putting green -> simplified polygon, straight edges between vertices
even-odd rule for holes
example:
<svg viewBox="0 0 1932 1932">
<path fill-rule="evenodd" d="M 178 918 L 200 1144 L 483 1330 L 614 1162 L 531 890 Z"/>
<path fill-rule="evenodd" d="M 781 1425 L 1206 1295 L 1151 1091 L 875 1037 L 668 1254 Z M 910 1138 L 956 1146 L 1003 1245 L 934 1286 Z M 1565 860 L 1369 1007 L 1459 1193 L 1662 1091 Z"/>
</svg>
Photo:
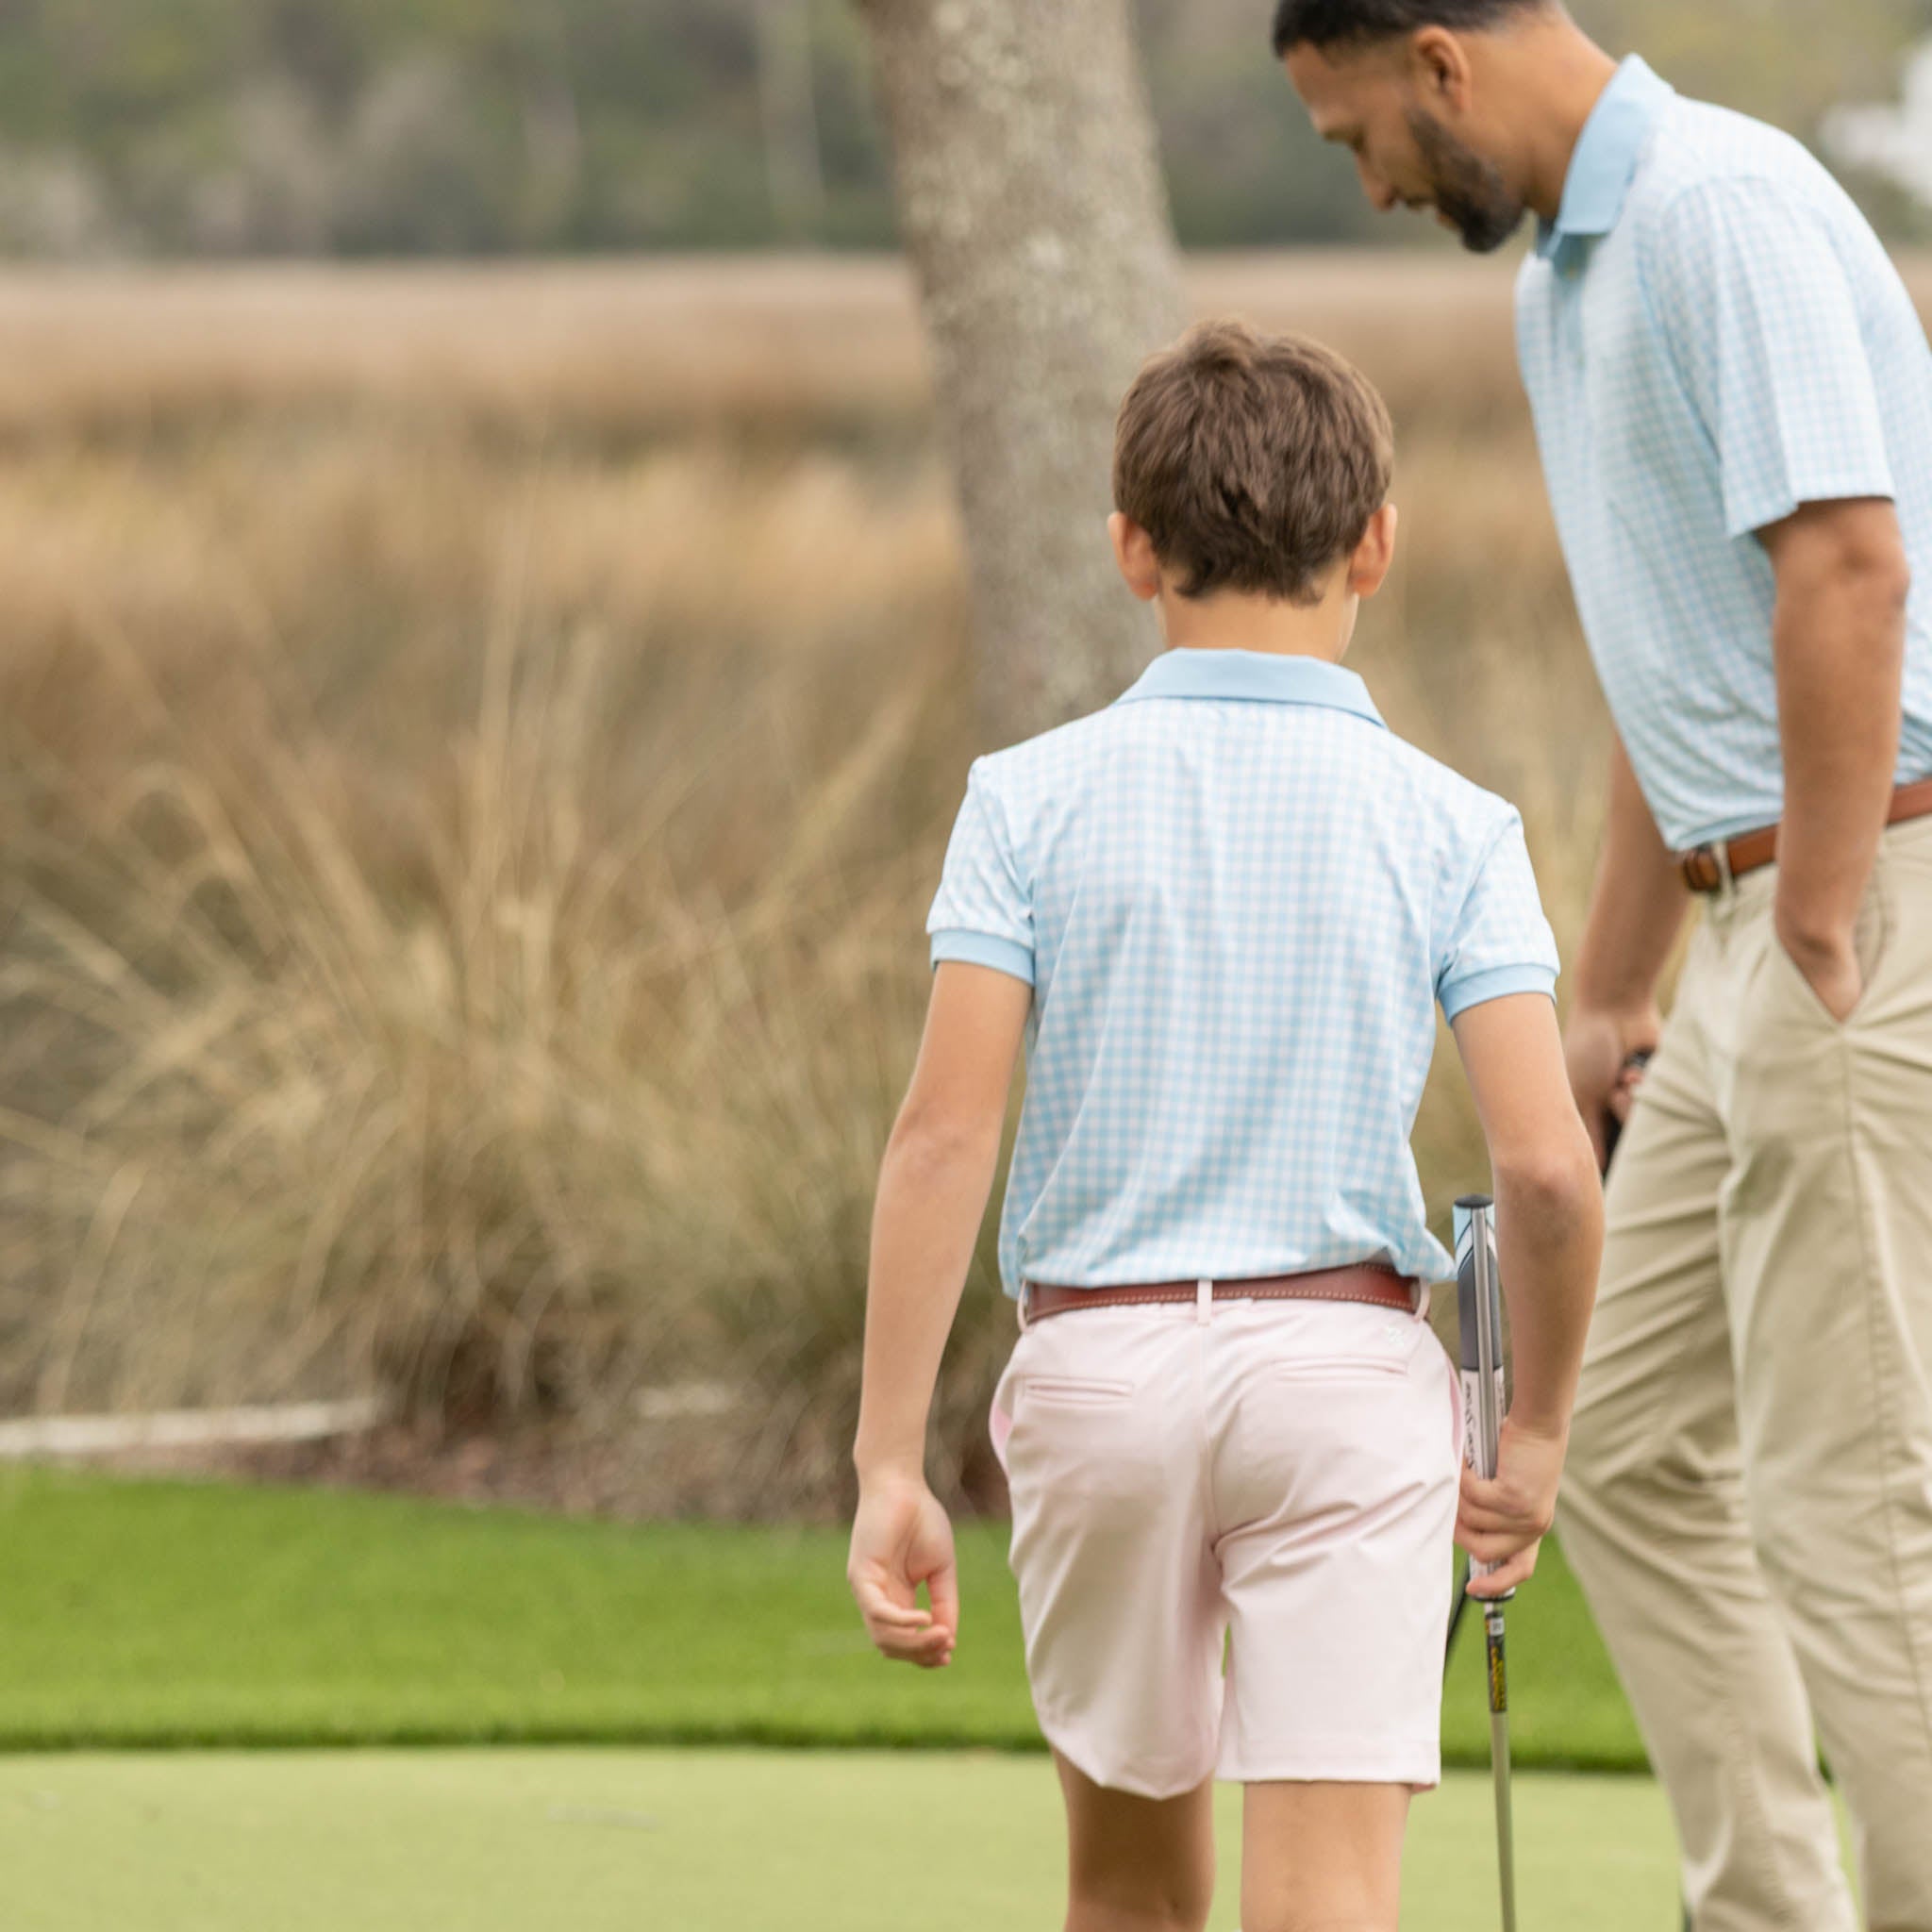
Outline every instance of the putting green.
<svg viewBox="0 0 1932 1932">
<path fill-rule="evenodd" d="M 428 1925 L 489 1932 L 568 1924 L 575 1932 L 885 1932 L 1050 1928 L 1061 1923 L 1063 1844 L 1058 1788 L 1049 1763 L 1038 1755 L 548 1750 L 50 1755 L 0 1758 L 0 1843 L 6 1844 L 8 1932 L 420 1932 Z M 1518 1780 L 1517 1816 L 1523 1922 L 1574 1932 L 1661 1932 L 1675 1923 L 1673 1838 L 1662 1798 L 1647 1779 L 1542 1774 Z M 1497 1924 L 1490 1784 L 1480 1774 L 1460 1774 L 1414 1807 L 1404 1924 L 1420 1932 L 1492 1932 Z M 1220 1932 L 1237 1924 L 1240 1791 L 1220 1789 L 1224 1882 L 1211 1924 Z"/>
</svg>

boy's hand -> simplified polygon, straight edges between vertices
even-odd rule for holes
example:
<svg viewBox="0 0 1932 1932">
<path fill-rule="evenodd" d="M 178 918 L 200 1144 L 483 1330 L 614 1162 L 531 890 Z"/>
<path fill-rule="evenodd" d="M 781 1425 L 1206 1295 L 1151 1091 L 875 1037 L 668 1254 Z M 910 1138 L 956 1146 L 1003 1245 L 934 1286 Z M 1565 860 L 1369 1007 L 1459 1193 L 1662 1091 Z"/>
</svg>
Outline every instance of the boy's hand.
<svg viewBox="0 0 1932 1932">
<path fill-rule="evenodd" d="M 1490 1482 L 1464 1467 L 1455 1541 L 1476 1561 L 1500 1565 L 1493 1572 L 1471 1580 L 1469 1593 L 1479 1598 L 1499 1597 L 1528 1579 L 1535 1570 L 1541 1541 L 1553 1523 L 1568 1433 L 1556 1437 L 1529 1433 L 1506 1419 L 1500 1435 L 1497 1477 Z"/>
<path fill-rule="evenodd" d="M 953 1533 L 945 1512 L 923 1480 L 908 1477 L 862 1485 L 851 1542 L 847 1577 L 871 1637 L 883 1656 L 931 1669 L 950 1662 L 958 1624 L 958 1575 Z M 915 1591 L 922 1581 L 929 1587 L 932 1609 L 918 1607 Z"/>
</svg>

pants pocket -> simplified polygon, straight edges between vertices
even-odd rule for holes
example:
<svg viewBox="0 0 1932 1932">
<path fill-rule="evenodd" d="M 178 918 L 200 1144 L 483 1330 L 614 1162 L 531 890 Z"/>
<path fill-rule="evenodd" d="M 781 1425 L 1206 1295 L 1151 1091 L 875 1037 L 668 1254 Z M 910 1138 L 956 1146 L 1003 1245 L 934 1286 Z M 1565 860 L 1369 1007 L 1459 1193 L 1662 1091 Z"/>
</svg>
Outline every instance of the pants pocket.
<svg viewBox="0 0 1932 1932">
<path fill-rule="evenodd" d="M 1814 1029 L 1836 1035 L 1858 1024 L 1871 1011 L 1874 992 L 1892 955 L 1895 924 L 1894 887 L 1890 866 L 1882 855 L 1859 907 L 1854 932 L 1854 946 L 1864 991 L 1847 1019 L 1840 1021 L 1826 1008 L 1777 934 L 1773 912 L 1768 908 L 1762 915 L 1761 940 L 1762 953 L 1745 988 L 1745 1008 L 1758 1029 L 1777 1030 L 1781 1024 L 1794 1024 L 1800 1032 Z"/>
<path fill-rule="evenodd" d="M 1367 1354 L 1286 1359 L 1271 1363 L 1263 1373 L 1270 1381 L 1315 1381 L 1326 1383 L 1382 1377 L 1403 1377 L 1410 1372 L 1406 1358 L 1366 1355 Z"/>
<path fill-rule="evenodd" d="M 1004 1474 L 1010 1474 L 1008 1463 L 1007 1446 L 1012 1426 L 1012 1418 L 1004 1407 L 1001 1399 L 1004 1388 L 1004 1379 L 994 1391 L 988 1417 L 989 1433 L 995 1457 Z"/>
<path fill-rule="evenodd" d="M 1037 1403 L 1082 1407 L 1108 1407 L 1124 1402 L 1134 1392 L 1132 1382 L 1117 1379 L 1035 1375 L 1023 1378 L 1018 1385 L 1026 1400 Z"/>
<path fill-rule="evenodd" d="M 1011 1389 L 1012 1421 L 1007 1439 L 1008 1475 L 1017 1512 L 1042 1497 L 1079 1498 L 1099 1521 L 1123 1508 L 1134 1521 L 1166 1481 L 1162 1461 L 1173 1419 L 1148 1412 L 1148 1403 L 1136 1401 L 1137 1384 L 1127 1379 L 1053 1374 L 1015 1376 Z"/>
</svg>

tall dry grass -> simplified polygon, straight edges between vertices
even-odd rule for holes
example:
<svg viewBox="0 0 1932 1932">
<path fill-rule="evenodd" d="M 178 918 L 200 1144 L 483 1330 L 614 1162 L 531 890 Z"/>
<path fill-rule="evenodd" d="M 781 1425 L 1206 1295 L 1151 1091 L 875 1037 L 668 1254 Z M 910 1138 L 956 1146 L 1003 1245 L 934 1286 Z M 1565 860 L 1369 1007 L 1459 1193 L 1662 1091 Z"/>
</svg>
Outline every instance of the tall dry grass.
<svg viewBox="0 0 1932 1932">
<path fill-rule="evenodd" d="M 869 1214 L 879 1156 L 912 1059 L 928 981 L 922 924 L 974 739 L 964 567 L 928 431 L 918 345 L 896 269 L 785 265 L 463 274 L 228 274 L 0 282 L 0 1409 L 58 1409 L 389 1388 L 428 1415 L 475 1420 L 558 1411 L 611 1434 L 653 1427 L 663 1507 L 787 1514 L 839 1507 L 856 1394 Z M 1491 266 L 1283 260 L 1203 265 L 1200 305 L 1313 327 L 1362 358 L 1398 404 L 1405 555 L 1356 658 L 1397 727 L 1523 802 L 1553 917 L 1574 935 L 1596 832 L 1601 728 L 1508 358 L 1507 283 Z M 1012 1324 L 994 1285 L 991 1219 L 940 1390 L 935 1475 L 956 1503 L 991 1493 L 983 1410 Z M 1417 1144 L 1434 1208 L 1482 1177 L 1468 1104 L 1446 1064 L 1425 1101 Z M 722 1391 L 703 1458 L 638 1414 L 691 1383 Z"/>
<path fill-rule="evenodd" d="M 463 263 L 397 269 L 356 265 L 0 271 L 0 439 L 153 438 L 270 415 L 373 413 L 393 427 L 458 425 L 502 439 L 540 436 L 608 449 L 638 439 L 720 435 L 738 446 L 782 447 L 808 440 L 924 436 L 928 419 L 926 367 L 908 275 L 895 260 L 772 257 L 517 267 Z M 1407 425 L 1488 429 L 1520 418 L 1507 268 L 1457 255 L 1346 253 L 1200 257 L 1188 270 L 1196 308 L 1320 334 L 1362 363 Z M 1932 284 L 1932 267 L 1913 264 L 1914 278 Z"/>
</svg>

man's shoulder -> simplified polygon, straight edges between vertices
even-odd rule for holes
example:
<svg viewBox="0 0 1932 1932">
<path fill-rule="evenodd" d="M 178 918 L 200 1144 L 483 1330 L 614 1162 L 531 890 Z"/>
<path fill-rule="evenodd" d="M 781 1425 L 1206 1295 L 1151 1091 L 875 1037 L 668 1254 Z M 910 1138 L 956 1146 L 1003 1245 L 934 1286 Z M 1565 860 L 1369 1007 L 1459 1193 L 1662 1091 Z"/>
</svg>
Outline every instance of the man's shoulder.
<svg viewBox="0 0 1932 1932">
<path fill-rule="evenodd" d="M 1836 202 L 1843 193 L 1827 169 L 1803 142 L 1783 130 L 1734 109 L 1680 95 L 1666 105 L 1631 185 L 1626 217 L 1641 240 L 1648 241 L 1682 225 L 1718 220 L 1725 204 L 1746 197 L 1810 203 Z"/>
</svg>

